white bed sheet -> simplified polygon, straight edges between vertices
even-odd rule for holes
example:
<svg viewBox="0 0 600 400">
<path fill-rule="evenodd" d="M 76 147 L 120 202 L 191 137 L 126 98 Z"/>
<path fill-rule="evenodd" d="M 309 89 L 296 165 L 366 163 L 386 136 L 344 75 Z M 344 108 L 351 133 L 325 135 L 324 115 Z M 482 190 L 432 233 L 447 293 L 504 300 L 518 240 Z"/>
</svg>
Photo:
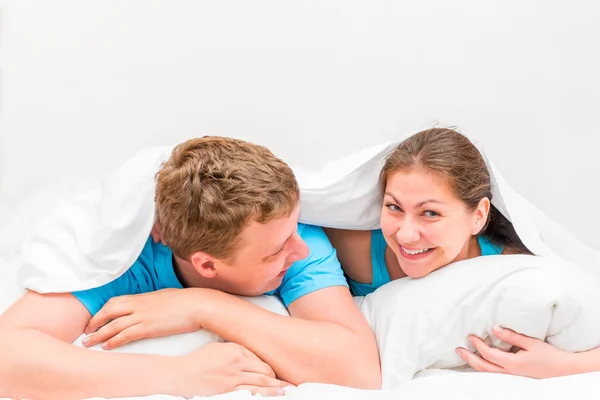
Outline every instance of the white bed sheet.
<svg viewBox="0 0 600 400">
<path fill-rule="evenodd" d="M 321 399 L 334 400 L 381 400 L 386 399 L 413 400 L 562 400 L 570 398 L 580 400 L 594 400 L 600 397 L 600 372 L 551 379 L 537 380 L 507 375 L 441 370 L 430 370 L 422 373 L 411 381 L 404 383 L 393 391 L 381 391 L 359 390 L 332 385 L 316 384 L 305 384 L 295 388 L 289 388 L 284 396 L 270 398 L 274 399 L 307 400 Z M 209 397 L 193 397 L 194 400 L 204 399 L 225 400 L 247 400 L 261 398 L 260 396 L 253 396 L 248 392 L 235 392 Z M 121 398 L 119 400 L 186 400 L 182 397 L 163 395 Z"/>
<path fill-rule="evenodd" d="M 345 400 L 381 400 L 386 399 L 413 400 L 562 400 L 570 398 L 580 400 L 597 400 L 600 394 L 600 372 L 543 380 L 534 380 L 526 378 L 505 375 L 435 370 L 423 372 L 413 380 L 405 383 L 393 391 L 373 391 L 352 389 L 333 385 L 313 384 L 305 384 L 288 390 L 285 396 L 271 397 L 273 399 L 306 400 L 310 399 Z M 247 400 L 261 398 L 261 396 L 253 396 L 248 392 L 234 392 L 210 397 L 193 397 L 194 400 L 204 399 L 225 400 Z M 186 400 L 182 397 L 163 395 L 120 398 L 118 400 Z M 91 398 L 95 400 L 103 400 L 100 398 Z"/>
</svg>

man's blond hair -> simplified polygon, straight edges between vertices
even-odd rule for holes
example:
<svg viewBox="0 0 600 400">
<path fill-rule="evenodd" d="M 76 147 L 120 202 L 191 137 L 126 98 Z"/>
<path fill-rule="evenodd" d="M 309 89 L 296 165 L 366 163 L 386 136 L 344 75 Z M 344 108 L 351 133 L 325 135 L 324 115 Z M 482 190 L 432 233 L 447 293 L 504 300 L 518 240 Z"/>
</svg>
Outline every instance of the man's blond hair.
<svg viewBox="0 0 600 400">
<path fill-rule="evenodd" d="M 299 187 L 292 170 L 287 164 L 275 156 L 265 147 L 233 138 L 207 136 L 189 140 L 177 146 L 168 160 L 156 175 L 156 205 L 157 219 L 163 241 L 178 257 L 188 259 L 196 252 L 201 251 L 219 259 L 229 260 L 238 243 L 238 238 L 243 228 L 253 221 L 265 223 L 277 218 L 289 216 L 299 204 Z"/>
</svg>

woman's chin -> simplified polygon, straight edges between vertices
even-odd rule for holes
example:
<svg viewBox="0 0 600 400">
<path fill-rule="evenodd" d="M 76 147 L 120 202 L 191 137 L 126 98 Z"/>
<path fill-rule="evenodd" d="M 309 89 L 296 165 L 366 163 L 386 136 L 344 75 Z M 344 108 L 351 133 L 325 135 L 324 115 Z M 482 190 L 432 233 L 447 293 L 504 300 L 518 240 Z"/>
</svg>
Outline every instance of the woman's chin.
<svg viewBox="0 0 600 400">
<path fill-rule="evenodd" d="M 425 271 L 407 272 L 405 270 L 406 275 L 411 278 L 416 279 L 425 277 L 430 274 L 431 271 L 429 271 L 423 272 Z"/>
<path fill-rule="evenodd" d="M 411 266 L 406 265 L 401 268 L 406 275 L 411 278 L 416 279 L 425 277 L 441 267 L 433 267 L 429 265 L 417 265 Z"/>
</svg>

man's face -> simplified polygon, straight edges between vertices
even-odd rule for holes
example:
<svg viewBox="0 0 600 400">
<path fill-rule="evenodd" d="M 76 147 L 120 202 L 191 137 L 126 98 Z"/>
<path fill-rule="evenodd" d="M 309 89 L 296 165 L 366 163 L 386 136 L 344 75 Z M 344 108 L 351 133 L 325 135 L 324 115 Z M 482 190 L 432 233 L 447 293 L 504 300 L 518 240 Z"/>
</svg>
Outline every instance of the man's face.
<svg viewBox="0 0 600 400">
<path fill-rule="evenodd" d="M 264 224 L 254 221 L 242 230 L 239 237 L 239 243 L 229 262 L 215 261 L 216 277 L 222 290 L 232 293 L 248 296 L 257 296 L 276 289 L 279 287 L 286 272 L 293 263 L 309 256 L 309 248 L 297 232 L 298 227 L 299 209 L 297 208 L 290 216 L 276 219 Z"/>
</svg>

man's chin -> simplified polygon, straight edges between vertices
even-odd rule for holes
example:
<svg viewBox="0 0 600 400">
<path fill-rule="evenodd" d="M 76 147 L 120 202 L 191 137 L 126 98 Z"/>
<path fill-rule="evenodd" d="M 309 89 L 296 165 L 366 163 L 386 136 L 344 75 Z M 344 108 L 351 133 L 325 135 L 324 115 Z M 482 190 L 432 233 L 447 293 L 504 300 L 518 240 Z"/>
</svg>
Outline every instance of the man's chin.
<svg viewBox="0 0 600 400">
<path fill-rule="evenodd" d="M 231 288 L 227 290 L 222 291 L 231 295 L 245 297 L 254 297 L 259 296 L 265 294 L 257 290 L 240 289 L 236 288 Z"/>
<path fill-rule="evenodd" d="M 248 297 L 254 297 L 261 296 L 266 294 L 270 294 L 280 287 L 282 282 L 283 277 L 277 277 L 266 283 L 263 287 L 258 289 L 238 288 L 231 290 L 225 291 L 234 295 Z"/>
<path fill-rule="evenodd" d="M 273 292 L 280 286 L 278 285 L 269 285 L 260 290 L 248 291 L 240 291 L 236 294 L 239 296 L 250 297 L 256 297 L 261 296 L 267 294 L 273 294 Z"/>
<path fill-rule="evenodd" d="M 263 290 L 261 294 L 265 294 L 274 291 L 280 287 L 283 279 L 283 277 L 276 277 L 268 283 Z"/>
</svg>

